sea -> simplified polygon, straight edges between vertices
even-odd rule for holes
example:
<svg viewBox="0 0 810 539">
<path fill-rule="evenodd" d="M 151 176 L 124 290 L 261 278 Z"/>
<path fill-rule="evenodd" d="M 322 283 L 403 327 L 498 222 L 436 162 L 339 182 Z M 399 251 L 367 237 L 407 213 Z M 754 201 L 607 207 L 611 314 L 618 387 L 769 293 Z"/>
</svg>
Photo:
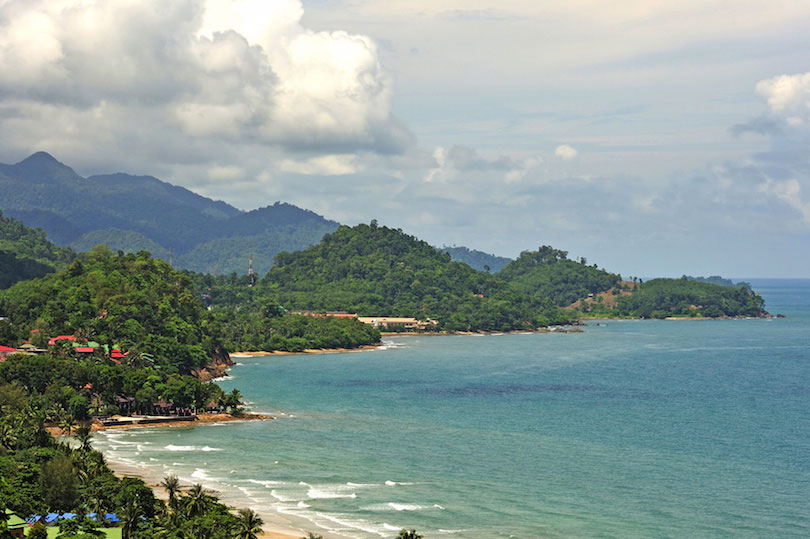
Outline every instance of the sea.
<svg viewBox="0 0 810 539">
<path fill-rule="evenodd" d="M 810 537 L 810 280 L 751 280 L 770 312 L 785 318 L 696 321 L 590 321 L 581 333 L 537 333 L 472 336 L 388 336 L 377 350 L 344 353 L 240 358 L 221 385 L 225 390 L 239 388 L 253 411 L 272 414 L 277 420 L 236 422 L 190 427 L 131 429 L 99 433 L 93 442 L 112 461 L 137 467 L 146 478 L 177 474 L 187 484 L 200 483 L 230 504 L 253 507 L 269 520 L 330 537 L 374 538 L 395 537 L 401 528 L 414 528 L 426 538 L 721 537 Z"/>
</svg>

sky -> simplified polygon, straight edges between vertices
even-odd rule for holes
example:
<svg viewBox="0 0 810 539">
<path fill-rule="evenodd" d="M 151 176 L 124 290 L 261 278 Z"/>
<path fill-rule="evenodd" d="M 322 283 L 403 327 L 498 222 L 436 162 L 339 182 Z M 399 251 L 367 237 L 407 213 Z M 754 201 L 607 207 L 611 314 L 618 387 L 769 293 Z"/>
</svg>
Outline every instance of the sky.
<svg viewBox="0 0 810 539">
<path fill-rule="evenodd" d="M 16 163 L 36 151 L 47 151 L 82 175 L 117 172 L 148 174 L 247 210 L 284 200 L 350 225 L 375 219 L 439 246 L 461 245 L 508 257 L 548 244 L 626 276 L 720 275 L 734 277 L 810 277 L 810 17 L 810 1 L 632 0 L 500 1 L 415 0 L 0 0 L 0 162 Z"/>
</svg>

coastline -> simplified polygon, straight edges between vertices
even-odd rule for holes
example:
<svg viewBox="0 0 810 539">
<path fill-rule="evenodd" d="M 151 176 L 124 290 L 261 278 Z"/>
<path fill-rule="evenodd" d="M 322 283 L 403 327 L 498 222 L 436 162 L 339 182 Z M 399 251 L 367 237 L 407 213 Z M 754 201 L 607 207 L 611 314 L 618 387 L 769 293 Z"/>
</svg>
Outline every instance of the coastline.
<svg viewBox="0 0 810 539">
<path fill-rule="evenodd" d="M 147 473 L 145 469 L 134 464 L 113 460 L 107 460 L 107 465 L 118 478 L 131 477 L 141 479 L 152 490 L 157 498 L 167 502 L 168 496 L 165 490 L 160 485 L 163 477 Z M 264 511 L 255 511 L 260 515 L 264 522 L 262 526 L 263 533 L 258 536 L 268 539 L 298 539 L 306 536 L 306 531 L 296 528 L 293 523 L 285 521 L 281 515 Z M 249 507 L 248 503 L 235 503 L 230 500 L 220 499 L 220 501 L 236 509 Z M 181 485 L 181 490 L 187 490 L 193 484 L 183 481 Z M 222 493 L 209 489 L 205 489 L 217 497 Z"/>
<path fill-rule="evenodd" d="M 285 351 L 245 351 L 235 352 L 230 354 L 230 358 L 239 358 L 267 356 L 295 355 L 312 354 L 327 354 L 353 352 L 366 351 L 375 349 L 384 344 L 381 342 L 353 348 L 339 348 L 317 349 L 306 349 L 297 352 Z"/>
</svg>

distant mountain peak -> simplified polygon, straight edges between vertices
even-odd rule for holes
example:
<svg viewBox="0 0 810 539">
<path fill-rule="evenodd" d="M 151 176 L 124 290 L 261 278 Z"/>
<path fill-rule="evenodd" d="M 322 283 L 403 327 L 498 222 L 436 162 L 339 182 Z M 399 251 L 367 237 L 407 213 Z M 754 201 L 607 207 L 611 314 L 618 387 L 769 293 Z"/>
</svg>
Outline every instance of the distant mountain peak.
<svg viewBox="0 0 810 539">
<path fill-rule="evenodd" d="M 78 176 L 73 169 L 59 161 L 50 154 L 43 151 L 39 151 L 10 167 L 20 173 L 29 181 L 51 183 L 48 179 L 56 176 L 73 179 L 78 178 Z"/>
<path fill-rule="evenodd" d="M 38 151 L 16 164 L 19 165 L 57 165 L 63 167 L 67 167 L 56 159 L 50 154 L 44 151 Z"/>
</svg>

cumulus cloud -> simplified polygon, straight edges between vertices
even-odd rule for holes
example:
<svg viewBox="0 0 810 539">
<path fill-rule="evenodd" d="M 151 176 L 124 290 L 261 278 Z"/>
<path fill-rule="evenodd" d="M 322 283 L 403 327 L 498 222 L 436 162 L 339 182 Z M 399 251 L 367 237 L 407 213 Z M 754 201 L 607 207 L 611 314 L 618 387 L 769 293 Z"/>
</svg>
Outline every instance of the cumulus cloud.
<svg viewBox="0 0 810 539">
<path fill-rule="evenodd" d="M 567 161 L 574 159 L 578 154 L 577 150 L 567 144 L 563 144 L 556 147 L 554 154 L 561 159 Z"/>
<path fill-rule="evenodd" d="M 83 0 L 7 0 L 0 2 L 0 110 L 0 134 L 25 151 L 36 149 L 59 150 L 48 142 L 73 139 L 71 154 L 83 151 L 79 138 L 95 149 L 114 142 L 125 147 L 121 152 L 161 153 L 155 145 L 173 141 L 170 147 L 183 154 L 182 147 L 192 147 L 197 160 L 221 145 L 245 145 L 329 155 L 364 151 L 383 154 L 400 152 L 414 143 L 412 134 L 391 112 L 393 82 L 380 64 L 375 43 L 367 37 L 340 31 L 316 32 L 301 26 L 303 8 L 300 0 L 138 0 Z"/>
<path fill-rule="evenodd" d="M 356 173 L 359 169 L 356 156 L 350 154 L 346 155 L 327 155 L 315 157 L 303 161 L 287 159 L 281 161 L 278 166 L 280 170 L 305 175 L 324 175 L 328 176 L 341 175 L 346 175 Z"/>
<path fill-rule="evenodd" d="M 803 74 L 782 75 L 759 81 L 756 85 L 756 92 L 765 98 L 772 112 L 785 120 L 789 125 L 796 126 L 807 124 L 810 119 L 810 73 L 801 73 Z"/>
</svg>

